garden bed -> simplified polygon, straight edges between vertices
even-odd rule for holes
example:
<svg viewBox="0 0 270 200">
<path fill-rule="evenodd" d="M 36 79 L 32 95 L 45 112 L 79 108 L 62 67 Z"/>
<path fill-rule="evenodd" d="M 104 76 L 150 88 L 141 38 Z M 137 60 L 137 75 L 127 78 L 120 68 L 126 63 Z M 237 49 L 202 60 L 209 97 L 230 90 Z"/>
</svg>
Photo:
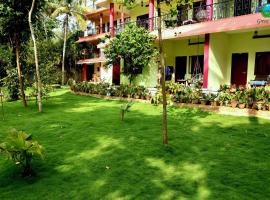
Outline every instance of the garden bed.
<svg viewBox="0 0 270 200">
<path fill-rule="evenodd" d="M 226 106 L 215 106 L 199 104 L 183 103 L 174 103 L 174 106 L 181 108 L 199 109 L 203 111 L 210 112 L 227 115 L 242 116 L 255 117 L 259 117 L 267 119 L 270 119 L 270 112 L 268 111 L 250 109 L 246 108 L 242 109 L 238 108 L 234 108 Z M 147 103 L 151 103 L 151 101 L 149 100 L 138 99 L 132 98 L 119 97 L 102 95 L 85 93 L 83 92 L 78 92 L 70 91 L 74 94 L 82 96 L 88 96 L 110 100 L 130 101 L 131 100 L 135 102 Z"/>
<path fill-rule="evenodd" d="M 241 116 L 255 116 L 270 119 L 270 86 L 255 88 L 231 88 L 225 85 L 221 86 L 219 91 L 215 93 L 205 92 L 204 93 L 199 83 L 192 86 L 187 86 L 171 82 L 167 82 L 166 85 L 166 89 L 168 104 L 174 104 L 179 107 L 199 108 L 199 109 L 210 112 L 214 112 L 222 114 L 227 114 Z M 150 102 L 156 105 L 162 103 L 162 95 L 161 88 L 158 88 L 157 92 L 152 96 L 148 89 L 142 86 L 126 85 L 112 86 L 106 83 L 81 82 L 77 83 L 74 81 L 69 81 L 70 87 L 73 92 L 80 95 L 115 100 L 121 100 L 143 102 Z"/>
</svg>

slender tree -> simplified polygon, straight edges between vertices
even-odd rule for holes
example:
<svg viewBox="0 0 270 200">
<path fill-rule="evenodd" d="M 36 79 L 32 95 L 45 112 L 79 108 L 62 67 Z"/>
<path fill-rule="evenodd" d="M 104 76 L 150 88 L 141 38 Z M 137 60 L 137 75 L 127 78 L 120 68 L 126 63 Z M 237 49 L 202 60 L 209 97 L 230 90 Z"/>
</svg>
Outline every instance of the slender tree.
<svg viewBox="0 0 270 200">
<path fill-rule="evenodd" d="M 31 33 L 32 41 L 33 39 L 34 54 L 35 60 L 36 74 L 37 90 L 38 108 L 39 112 L 42 112 L 42 86 L 40 74 L 39 65 L 38 57 L 37 48 L 36 42 L 34 29 L 32 23 L 32 15 L 35 5 L 35 0 L 32 0 L 32 4 L 29 12 L 28 19 L 30 29 Z"/>
<path fill-rule="evenodd" d="M 161 26 L 161 15 L 160 0 L 156 0 L 157 2 L 158 23 L 158 41 L 160 61 L 159 64 L 159 68 L 161 72 L 161 78 L 162 96 L 163 113 L 162 122 L 162 130 L 163 140 L 163 144 L 168 144 L 167 124 L 167 100 L 166 96 L 165 79 L 165 63 L 163 49 L 162 37 Z"/>
<path fill-rule="evenodd" d="M 17 66 L 19 85 L 21 96 L 24 107 L 27 107 L 27 103 L 25 98 L 24 87 L 24 83 L 22 75 L 21 58 L 21 51 L 22 44 L 27 42 L 29 40 L 30 34 L 29 26 L 28 21 L 28 14 L 31 7 L 32 2 L 28 0 L 22 0 L 18 1 L 14 0 L 10 0 L 6 1 L 0 1 L 0 23 L 1 43 L 9 45 L 13 48 L 13 53 L 14 57 L 13 64 Z M 42 5 L 44 5 L 44 0 L 40 0 L 34 12 L 39 12 Z"/>
<path fill-rule="evenodd" d="M 62 62 L 62 85 L 66 84 L 65 83 L 65 62 L 66 48 L 67 36 L 68 38 L 69 22 L 70 18 L 72 18 L 76 20 L 79 28 L 81 30 L 85 30 L 86 28 L 86 19 L 84 13 L 88 12 L 89 10 L 87 7 L 83 6 L 78 2 L 74 0 L 64 0 L 59 3 L 61 4 L 50 4 L 51 6 L 54 10 L 52 13 L 51 17 L 56 17 L 63 16 L 63 25 L 64 29 L 63 33 L 64 33 L 63 39 L 63 43 Z"/>
</svg>

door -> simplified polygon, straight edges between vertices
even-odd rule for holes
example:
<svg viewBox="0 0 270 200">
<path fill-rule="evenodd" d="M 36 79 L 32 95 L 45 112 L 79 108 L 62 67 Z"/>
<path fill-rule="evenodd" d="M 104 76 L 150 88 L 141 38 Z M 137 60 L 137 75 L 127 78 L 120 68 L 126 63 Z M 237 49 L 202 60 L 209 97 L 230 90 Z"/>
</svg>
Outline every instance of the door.
<svg viewBox="0 0 270 200">
<path fill-rule="evenodd" d="M 86 75 L 87 73 L 87 79 L 88 81 L 92 81 L 93 76 L 94 72 L 94 64 L 89 64 L 91 65 L 87 65 L 87 70 Z"/>
<path fill-rule="evenodd" d="M 112 79 L 113 84 L 118 85 L 120 85 L 120 65 L 118 64 L 114 64 L 113 67 L 113 81 Z"/>
<path fill-rule="evenodd" d="M 187 62 L 187 58 L 186 56 L 182 56 L 180 57 L 176 57 L 175 72 L 175 82 L 178 82 L 185 79 L 186 71 Z"/>
<path fill-rule="evenodd" d="M 238 16 L 250 14 L 251 12 L 251 0 L 235 0 L 234 3 L 234 16 Z"/>
<path fill-rule="evenodd" d="M 231 76 L 231 82 L 232 86 L 234 84 L 238 86 L 243 85 L 241 86 L 245 86 L 247 81 L 247 75 L 248 57 L 248 53 L 243 53 L 241 54 L 232 54 L 232 59 Z"/>
</svg>

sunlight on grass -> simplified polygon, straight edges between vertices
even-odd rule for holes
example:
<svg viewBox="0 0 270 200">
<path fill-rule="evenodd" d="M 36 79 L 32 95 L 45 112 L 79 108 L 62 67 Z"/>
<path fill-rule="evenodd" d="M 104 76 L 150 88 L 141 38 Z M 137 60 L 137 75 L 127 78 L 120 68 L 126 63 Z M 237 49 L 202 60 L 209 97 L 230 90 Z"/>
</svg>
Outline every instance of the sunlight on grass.
<svg viewBox="0 0 270 200">
<path fill-rule="evenodd" d="M 166 183 L 167 182 L 173 180 L 183 180 L 183 181 L 185 185 L 184 187 L 189 187 L 188 185 L 192 186 L 193 184 L 197 185 L 196 191 L 194 195 L 192 196 L 196 197 L 201 200 L 207 199 L 210 195 L 210 191 L 207 187 L 206 184 L 206 180 L 207 178 L 206 173 L 199 164 L 194 164 L 186 162 L 182 163 L 178 165 L 174 165 L 165 163 L 163 160 L 155 158 L 147 158 L 146 160 L 147 162 L 150 166 L 158 169 L 162 179 L 158 179 L 154 178 L 153 182 L 166 189 L 164 193 L 161 195 L 160 199 L 170 199 L 173 197 L 177 197 L 177 198 L 181 197 L 181 193 L 180 195 L 172 191 L 168 190 Z"/>
<path fill-rule="evenodd" d="M 162 144 L 162 107 L 136 102 L 122 123 L 120 119 L 120 106 L 124 103 L 120 101 L 112 101 L 83 96 L 77 96 L 65 90 L 55 90 L 52 97 L 44 101 L 44 113 L 38 114 L 35 102 L 31 101 L 28 108 L 23 108 L 20 101 L 4 103 L 7 114 L 4 122 L 0 121 L 0 144 L 10 129 L 14 128 L 33 134 L 31 135 L 45 147 L 45 161 L 35 161 L 33 166 L 37 176 L 27 180 L 17 177 L 18 168 L 1 156 L 0 161 L 0 199 L 18 199 L 22 200 L 41 199 L 128 199 L 150 199 L 171 200 L 176 199 L 191 200 L 222 200 L 235 199 L 239 200 L 270 199 L 270 190 L 268 186 L 270 182 L 269 170 L 270 162 L 270 145 L 269 141 L 270 125 L 269 121 L 263 119 L 218 115 L 191 109 L 178 109 L 170 106 L 168 113 L 168 123 L 169 145 L 165 147 Z"/>
</svg>

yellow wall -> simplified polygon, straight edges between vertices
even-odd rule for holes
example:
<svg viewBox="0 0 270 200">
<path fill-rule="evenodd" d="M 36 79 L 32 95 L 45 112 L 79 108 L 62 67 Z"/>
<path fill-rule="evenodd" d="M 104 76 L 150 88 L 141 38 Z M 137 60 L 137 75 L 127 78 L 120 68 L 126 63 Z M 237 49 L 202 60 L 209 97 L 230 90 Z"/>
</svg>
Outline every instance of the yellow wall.
<svg viewBox="0 0 270 200">
<path fill-rule="evenodd" d="M 212 90 L 218 89 L 220 84 L 231 84 L 231 71 L 232 53 L 248 53 L 248 64 L 247 83 L 255 78 L 254 73 L 256 52 L 270 51 L 270 38 L 254 39 L 252 37 L 255 31 L 248 31 L 250 32 L 234 33 L 216 33 L 210 35 L 209 69 L 208 80 L 209 89 L 214 89 Z M 266 34 L 270 34 L 270 30 L 266 31 L 259 31 L 260 35 Z"/>
<path fill-rule="evenodd" d="M 164 43 L 165 61 L 165 65 L 167 66 L 171 66 L 175 67 L 175 58 L 178 56 L 187 56 L 187 63 L 186 70 L 189 75 L 190 69 L 189 56 L 202 55 L 204 54 L 204 46 L 203 44 L 195 45 L 188 45 L 188 39 L 184 39 L 186 40 L 165 40 Z M 204 38 L 198 38 L 192 38 L 191 41 L 192 42 L 204 41 Z"/>
<path fill-rule="evenodd" d="M 229 59 L 228 53 L 229 45 L 228 47 L 229 42 L 229 38 L 227 34 L 223 33 L 219 33 L 215 34 L 211 34 L 210 37 L 209 59 L 208 78 L 208 89 L 213 90 L 214 90 L 218 89 L 221 84 L 226 84 L 230 81 L 230 77 L 227 72 L 229 70 L 227 69 L 228 63 L 228 57 Z"/>
</svg>

